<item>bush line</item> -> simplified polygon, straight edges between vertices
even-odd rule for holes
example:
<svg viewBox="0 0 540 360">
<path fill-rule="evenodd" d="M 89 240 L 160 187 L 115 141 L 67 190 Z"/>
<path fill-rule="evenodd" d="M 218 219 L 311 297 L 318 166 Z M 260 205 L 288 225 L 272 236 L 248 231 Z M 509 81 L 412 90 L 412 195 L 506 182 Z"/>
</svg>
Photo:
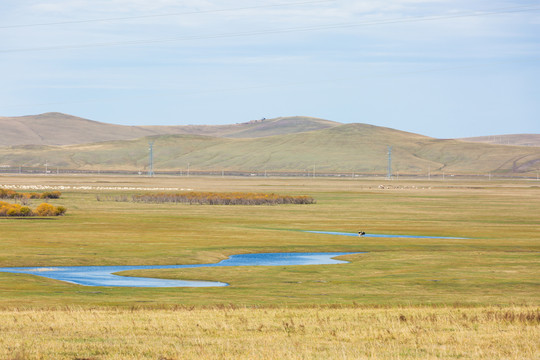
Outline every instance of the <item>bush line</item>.
<svg viewBox="0 0 540 360">
<path fill-rule="evenodd" d="M 61 206 L 56 207 L 47 203 L 43 203 L 38 206 L 34 212 L 28 206 L 24 206 L 19 204 L 11 204 L 6 202 L 0 201 L 0 216 L 5 217 L 18 217 L 41 216 L 57 216 L 64 215 L 67 210 L 65 207 Z"/>
<path fill-rule="evenodd" d="M 188 192 L 184 193 L 165 193 L 132 195 L 131 202 L 156 203 L 175 203 L 203 205 L 268 205 L 291 204 L 314 204 L 315 200 L 309 196 L 293 196 L 285 195 L 257 193 L 241 193 L 237 192 L 233 193 L 197 192 Z M 108 200 L 124 202 L 129 201 L 127 196 L 121 196 L 112 198 L 108 197 L 103 200 Z M 98 201 L 102 200 L 102 196 L 96 196 Z"/>
<path fill-rule="evenodd" d="M 13 190 L 0 188 L 0 199 L 57 199 L 61 197 L 61 192 L 57 191 L 52 191 L 40 193 L 23 193 L 17 192 Z"/>
</svg>

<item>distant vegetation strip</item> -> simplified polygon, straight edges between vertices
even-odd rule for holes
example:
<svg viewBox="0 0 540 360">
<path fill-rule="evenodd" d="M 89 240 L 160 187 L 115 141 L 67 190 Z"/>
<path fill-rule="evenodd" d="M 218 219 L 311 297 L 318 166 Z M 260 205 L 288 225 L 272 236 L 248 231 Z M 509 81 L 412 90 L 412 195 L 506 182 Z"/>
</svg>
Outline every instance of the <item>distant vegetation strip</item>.
<svg viewBox="0 0 540 360">
<path fill-rule="evenodd" d="M 40 193 L 34 193 L 36 192 L 28 193 L 19 192 L 9 189 L 0 188 L 0 199 L 57 199 L 61 197 L 61 192 L 57 191 L 51 191 Z"/>
<path fill-rule="evenodd" d="M 67 209 L 62 206 L 57 206 L 57 207 L 47 203 L 41 203 L 34 211 L 30 207 L 17 204 L 11 204 L 0 200 L 0 216 L 5 217 L 18 217 L 41 216 L 57 216 L 64 215 Z"/>
<path fill-rule="evenodd" d="M 247 193 L 235 192 L 227 193 L 205 192 L 187 192 L 183 193 L 170 193 L 142 194 L 132 195 L 131 201 L 135 202 L 154 203 L 175 203 L 203 205 L 268 205 L 291 204 L 313 204 L 317 201 L 310 196 L 295 196 L 259 193 Z M 96 200 L 129 201 L 128 196 L 105 197 L 98 195 Z"/>
</svg>

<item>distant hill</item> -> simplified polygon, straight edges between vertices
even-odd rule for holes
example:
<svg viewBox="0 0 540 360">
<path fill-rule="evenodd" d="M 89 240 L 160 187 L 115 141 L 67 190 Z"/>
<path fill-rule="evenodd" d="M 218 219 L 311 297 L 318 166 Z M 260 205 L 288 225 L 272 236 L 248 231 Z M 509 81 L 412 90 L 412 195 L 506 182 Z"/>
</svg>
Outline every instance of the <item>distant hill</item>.
<svg viewBox="0 0 540 360">
<path fill-rule="evenodd" d="M 510 134 L 506 135 L 501 135 L 485 136 L 464 138 L 458 139 L 460 140 L 470 142 L 477 142 L 495 144 L 506 145 L 529 146 L 533 146 L 540 147 L 540 134 Z"/>
<path fill-rule="evenodd" d="M 241 132 L 229 132 L 223 137 L 188 134 L 159 135 L 131 140 L 108 141 L 90 144 L 62 146 L 22 146 L 0 147 L 0 164 L 15 166 L 42 166 L 47 161 L 51 167 L 94 170 L 132 170 L 147 171 L 148 159 L 148 140 L 154 141 L 154 170 L 184 171 L 188 165 L 194 170 L 232 171 L 236 170 L 257 172 L 268 171 L 371 173 L 385 174 L 387 166 L 387 146 L 392 145 L 392 166 L 394 173 L 411 174 L 443 173 L 448 174 L 495 174 L 526 173 L 535 174 L 540 168 L 540 148 L 533 147 L 497 145 L 451 140 L 443 140 L 388 128 L 364 124 L 338 124 L 330 127 L 299 133 L 287 133 L 271 136 L 253 137 L 254 132 L 267 134 L 275 130 L 244 124 L 237 127 L 252 137 L 236 138 L 230 136 Z M 294 119 L 287 118 L 293 128 L 298 129 Z M 259 126 L 267 124 L 278 119 L 260 121 Z"/>
<path fill-rule="evenodd" d="M 137 127 L 108 124 L 81 118 L 61 113 L 44 113 L 46 114 L 16 117 L 0 117 L 0 146 L 11 145 L 61 145 L 89 143 L 110 140 L 117 140 L 138 138 L 155 134 L 155 132 Z"/>
<path fill-rule="evenodd" d="M 142 126 L 129 126 L 110 124 L 85 119 L 61 113 L 44 113 L 46 114 L 16 117 L 0 117 L 0 146 L 19 145 L 64 145 L 81 144 L 114 140 L 126 140 L 155 135 L 184 134 L 193 134 L 220 137 L 232 137 L 236 138 L 259 137 L 316 130 L 340 125 L 339 123 L 308 117 L 284 117 L 273 119 L 267 119 L 229 125 Z"/>
</svg>

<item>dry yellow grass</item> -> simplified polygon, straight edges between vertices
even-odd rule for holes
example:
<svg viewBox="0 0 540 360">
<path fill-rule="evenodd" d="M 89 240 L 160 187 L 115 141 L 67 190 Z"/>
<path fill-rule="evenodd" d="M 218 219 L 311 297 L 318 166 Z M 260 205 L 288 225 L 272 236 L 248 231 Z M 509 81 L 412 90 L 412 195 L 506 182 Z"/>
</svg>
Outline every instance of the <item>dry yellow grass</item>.
<svg viewBox="0 0 540 360">
<path fill-rule="evenodd" d="M 53 310 L 0 310 L 0 359 L 247 359 L 505 359 L 538 359 L 540 355 L 540 311 L 539 307 L 425 308 L 273 308 L 222 308 L 198 309 L 83 309 L 69 308 Z"/>
</svg>

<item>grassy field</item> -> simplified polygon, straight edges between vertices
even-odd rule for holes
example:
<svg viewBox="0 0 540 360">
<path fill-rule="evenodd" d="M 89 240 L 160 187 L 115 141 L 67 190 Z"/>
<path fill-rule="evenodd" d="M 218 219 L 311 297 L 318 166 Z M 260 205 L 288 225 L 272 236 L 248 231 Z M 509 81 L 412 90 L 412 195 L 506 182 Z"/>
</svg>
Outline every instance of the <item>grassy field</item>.
<svg viewBox="0 0 540 360">
<path fill-rule="evenodd" d="M 406 308 L 392 309 L 331 309 L 327 308 L 277 309 L 228 308 L 159 310 L 77 309 L 52 310 L 0 311 L 2 334 L 0 338 L 0 358 L 5 359 L 261 359 L 485 359 L 537 359 L 539 352 L 538 344 L 540 312 L 520 307 L 507 308 L 455 309 Z"/>
<path fill-rule="evenodd" d="M 0 177 L 0 184 L 65 186 L 62 198 L 50 202 L 68 207 L 67 216 L 51 219 L 0 219 L 0 266 L 111 265 L 180 264 L 216 262 L 232 254 L 265 252 L 336 251 L 364 253 L 342 257 L 351 263 L 339 265 L 156 270 L 134 271 L 125 275 L 228 282 L 232 286 L 219 288 L 119 288 L 85 287 L 28 275 L 0 273 L 1 331 L 7 335 L 0 358 L 57 358 L 121 359 L 126 358 L 227 358 L 232 350 L 235 358 L 513 358 L 538 358 L 539 317 L 540 283 L 540 184 L 536 182 L 476 182 L 452 181 L 422 182 L 339 179 L 80 177 Z M 316 205 L 251 206 L 222 206 L 132 203 L 96 200 L 96 194 L 118 195 L 144 192 L 136 188 L 171 188 L 201 191 L 242 191 L 314 196 Z M 363 238 L 304 233 L 308 230 L 465 237 L 460 239 Z M 125 333 L 129 323 L 136 330 L 124 345 Z M 314 339 L 321 341 L 320 347 L 308 343 Z"/>
</svg>

